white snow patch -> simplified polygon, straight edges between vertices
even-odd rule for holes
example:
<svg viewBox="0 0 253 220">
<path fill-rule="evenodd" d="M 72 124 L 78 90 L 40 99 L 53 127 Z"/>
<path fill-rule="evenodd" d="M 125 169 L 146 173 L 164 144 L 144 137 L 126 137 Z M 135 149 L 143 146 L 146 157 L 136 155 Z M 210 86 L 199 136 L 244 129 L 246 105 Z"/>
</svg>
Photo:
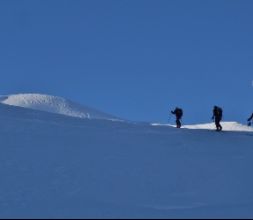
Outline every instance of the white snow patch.
<svg viewBox="0 0 253 220">
<path fill-rule="evenodd" d="M 243 125 L 237 122 L 222 122 L 221 124 L 223 128 L 223 131 L 228 131 L 249 132 L 253 132 L 253 127 L 248 127 L 250 126 Z M 198 129 L 211 130 L 215 130 L 216 128 L 214 123 L 207 123 L 203 124 L 187 125 L 182 126 L 182 128 L 191 129 Z M 153 123 L 150 125 L 157 126 L 167 126 L 174 127 L 176 126 L 169 124 L 165 124 Z"/>
<path fill-rule="evenodd" d="M 69 100 L 59 97 L 49 95 L 37 94 L 14 94 L 16 95 L 0 96 L 0 103 L 15 106 L 21 107 L 53 113 L 60 114 L 73 117 L 93 119 L 111 119 L 116 120 L 117 118 L 108 114 L 99 111 L 73 102 Z"/>
</svg>

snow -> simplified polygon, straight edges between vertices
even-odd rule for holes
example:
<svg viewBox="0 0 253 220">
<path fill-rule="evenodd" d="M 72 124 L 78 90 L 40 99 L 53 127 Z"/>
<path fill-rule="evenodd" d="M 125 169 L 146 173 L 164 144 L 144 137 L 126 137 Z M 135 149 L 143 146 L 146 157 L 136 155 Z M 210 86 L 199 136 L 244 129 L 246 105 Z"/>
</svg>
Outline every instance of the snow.
<svg viewBox="0 0 253 220">
<path fill-rule="evenodd" d="M 243 125 L 237 122 L 221 122 L 222 128 L 223 126 L 223 131 L 230 131 L 247 132 L 253 132 L 253 127 L 247 126 L 248 125 Z M 203 124 L 187 125 L 182 126 L 182 128 L 191 129 L 198 129 L 211 130 L 215 130 L 216 128 L 214 123 L 207 123 Z M 173 125 L 169 124 L 151 123 L 151 125 L 156 126 L 163 126 L 176 127 Z"/>
<path fill-rule="evenodd" d="M 246 125 L 243 125 L 237 122 L 222 122 L 221 124 L 223 128 L 224 131 L 238 131 L 253 132 L 253 128 Z M 216 129 L 214 123 L 206 123 L 208 124 L 191 125 L 182 126 L 185 128 L 192 129 L 207 129 L 212 130 Z"/>
<path fill-rule="evenodd" d="M 238 131 L 216 132 L 208 130 L 214 128 L 202 125 L 179 129 L 170 126 L 158 125 L 154 126 L 146 123 L 115 121 L 92 118 L 69 117 L 61 114 L 54 114 L 44 111 L 31 109 L 12 105 L 0 104 L 0 141 L 1 145 L 0 164 L 0 218 L 253 218 L 253 178 L 252 174 L 253 160 L 253 132 Z M 238 124 L 232 123 L 225 124 L 231 129 L 239 129 Z"/>
<path fill-rule="evenodd" d="M 16 95 L 0 96 L 0 103 L 16 106 L 32 109 L 37 110 L 49 112 L 57 114 L 61 114 L 69 116 L 82 118 L 86 118 L 113 119 L 117 119 L 117 118 L 108 114 L 103 113 L 97 110 L 90 108 L 91 107 L 82 106 L 78 104 L 60 97 L 50 96 L 52 95 L 36 94 L 14 94 Z"/>
</svg>

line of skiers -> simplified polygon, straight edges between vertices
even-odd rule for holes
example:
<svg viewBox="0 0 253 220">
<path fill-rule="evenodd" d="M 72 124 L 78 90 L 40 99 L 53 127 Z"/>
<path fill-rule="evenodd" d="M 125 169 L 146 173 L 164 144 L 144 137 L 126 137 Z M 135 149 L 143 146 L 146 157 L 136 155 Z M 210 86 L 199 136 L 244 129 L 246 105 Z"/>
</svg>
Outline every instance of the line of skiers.
<svg viewBox="0 0 253 220">
<path fill-rule="evenodd" d="M 223 111 L 222 108 L 218 107 L 219 106 L 214 106 L 213 111 L 212 121 L 213 120 L 214 120 L 216 127 L 216 131 L 222 131 L 222 127 L 220 123 L 222 119 L 223 115 Z M 181 122 L 183 115 L 183 110 L 180 108 L 176 107 L 174 111 L 172 111 L 170 112 L 176 116 L 176 126 L 177 128 L 181 128 L 182 124 Z M 253 117 L 253 112 L 251 116 L 247 121 L 248 121 L 248 126 L 250 126 L 252 125 Z"/>
</svg>

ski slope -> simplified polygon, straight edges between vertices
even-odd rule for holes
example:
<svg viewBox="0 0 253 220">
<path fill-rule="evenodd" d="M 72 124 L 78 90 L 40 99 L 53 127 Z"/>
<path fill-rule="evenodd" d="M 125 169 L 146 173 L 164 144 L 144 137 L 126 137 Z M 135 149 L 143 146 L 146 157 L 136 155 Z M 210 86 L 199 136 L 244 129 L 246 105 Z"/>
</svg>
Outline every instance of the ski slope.
<svg viewBox="0 0 253 220">
<path fill-rule="evenodd" d="M 92 118 L 71 117 L 61 114 L 56 114 L 45 111 L 4 104 L 0 104 L 0 141 L 1 145 L 0 164 L 0 218 L 253 218 L 253 178 L 252 174 L 253 160 L 253 132 L 237 131 L 230 131 L 219 133 L 197 127 L 177 129 L 170 126 L 152 125 L 145 123 L 133 123 Z"/>
</svg>

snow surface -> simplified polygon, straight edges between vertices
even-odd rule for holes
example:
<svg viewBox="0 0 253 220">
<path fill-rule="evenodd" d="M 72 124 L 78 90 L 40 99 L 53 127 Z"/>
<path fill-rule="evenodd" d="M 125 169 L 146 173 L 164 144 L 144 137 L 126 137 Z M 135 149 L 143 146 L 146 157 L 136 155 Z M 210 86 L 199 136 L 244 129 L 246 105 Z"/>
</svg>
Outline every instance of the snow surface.
<svg viewBox="0 0 253 220">
<path fill-rule="evenodd" d="M 91 118 L 110 119 L 117 119 L 117 118 L 111 115 L 103 113 L 97 110 L 93 109 L 89 107 L 82 106 L 78 104 L 60 97 L 50 96 L 52 95 L 34 94 L 14 94 L 16 95 L 0 96 L 0 103 L 16 106 L 43 111 L 59 114 L 61 114 L 69 116 L 83 118 L 88 118 L 93 119 Z"/>
<path fill-rule="evenodd" d="M 0 161 L 0 218 L 253 218 L 253 178 L 252 174 L 253 162 L 253 132 L 231 131 L 219 133 L 213 131 L 200 129 L 177 129 L 170 126 L 156 126 L 145 123 L 131 123 L 127 122 L 69 117 L 62 115 L 8 105 L 0 104 L 0 143 L 1 148 Z"/>
<path fill-rule="evenodd" d="M 223 131 L 231 131 L 248 132 L 253 132 L 253 127 L 250 127 L 246 125 L 243 125 L 237 122 L 221 122 L 222 128 L 223 126 Z M 198 129 L 211 130 L 215 130 L 216 128 L 214 123 L 205 123 L 205 124 L 187 125 L 182 126 L 182 128 L 193 129 Z M 152 123 L 151 125 L 156 126 L 164 126 L 175 127 L 175 125 L 167 124 Z"/>
</svg>

